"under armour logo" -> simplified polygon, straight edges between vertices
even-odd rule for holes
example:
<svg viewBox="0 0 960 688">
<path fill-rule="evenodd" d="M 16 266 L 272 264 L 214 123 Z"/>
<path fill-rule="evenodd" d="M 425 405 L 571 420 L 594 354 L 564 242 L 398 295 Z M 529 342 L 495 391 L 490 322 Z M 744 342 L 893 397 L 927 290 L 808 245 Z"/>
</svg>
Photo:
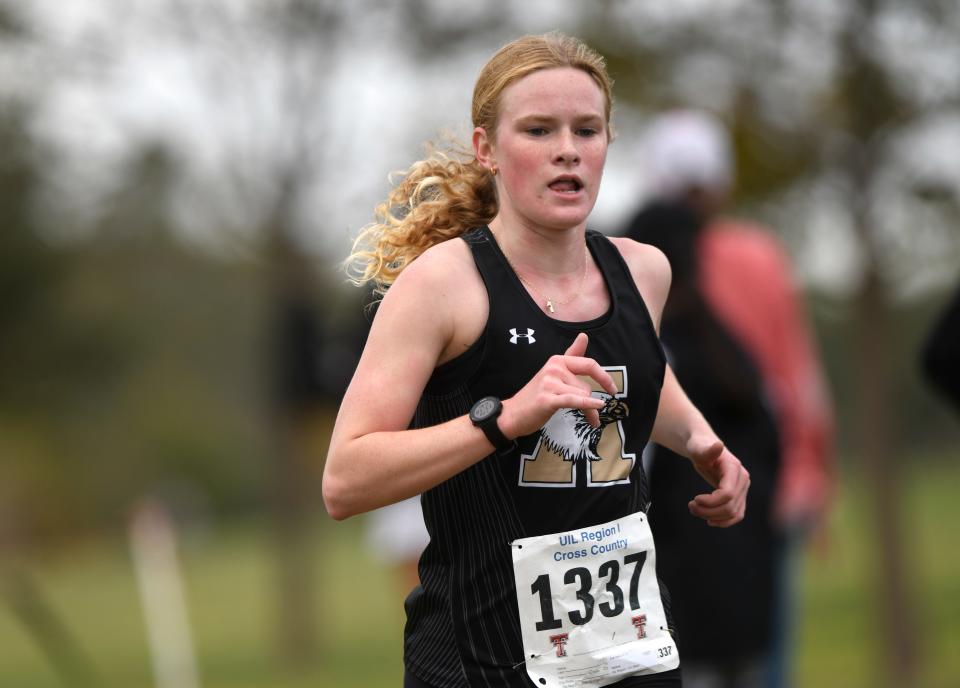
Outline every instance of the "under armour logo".
<svg viewBox="0 0 960 688">
<path fill-rule="evenodd" d="M 532 344 L 536 342 L 534 335 L 535 330 L 531 328 L 527 328 L 526 334 L 518 334 L 516 328 L 511 328 L 509 331 L 511 335 L 509 342 L 512 344 L 517 344 L 519 339 L 522 338 L 526 339 L 528 344 Z"/>
</svg>

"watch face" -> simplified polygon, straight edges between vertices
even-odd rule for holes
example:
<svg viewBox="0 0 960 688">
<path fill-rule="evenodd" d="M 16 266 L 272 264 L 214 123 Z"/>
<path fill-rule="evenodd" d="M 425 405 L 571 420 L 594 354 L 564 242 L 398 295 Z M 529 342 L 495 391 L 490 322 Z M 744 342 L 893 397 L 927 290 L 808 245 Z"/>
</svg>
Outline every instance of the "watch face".
<svg viewBox="0 0 960 688">
<path fill-rule="evenodd" d="M 473 415 L 478 420 L 484 420 L 494 413 L 497 407 L 497 401 L 492 398 L 483 398 L 473 408 Z"/>
</svg>

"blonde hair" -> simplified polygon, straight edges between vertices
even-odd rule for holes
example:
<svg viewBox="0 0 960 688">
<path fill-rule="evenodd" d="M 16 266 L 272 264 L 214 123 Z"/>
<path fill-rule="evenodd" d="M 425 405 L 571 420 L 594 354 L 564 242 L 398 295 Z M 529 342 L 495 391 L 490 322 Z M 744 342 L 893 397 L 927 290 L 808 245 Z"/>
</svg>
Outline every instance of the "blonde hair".
<svg viewBox="0 0 960 688">
<path fill-rule="evenodd" d="M 387 198 L 375 208 L 376 220 L 362 229 L 345 264 L 350 279 L 357 286 L 372 282 L 376 293 L 382 295 L 406 266 L 433 245 L 461 235 L 467 230 L 489 223 L 497 214 L 498 204 L 493 174 L 476 161 L 471 148 L 451 141 L 444 147 L 430 146 L 427 157 L 400 173 L 401 177 Z M 611 138 L 612 85 L 603 57 L 578 39 L 554 32 L 542 35 L 521 37 L 502 47 L 482 68 L 474 88 L 471 113 L 473 126 L 484 128 L 491 140 L 495 137 L 502 93 L 509 85 L 534 72 L 549 68 L 570 67 L 582 70 L 591 76 L 604 95 L 607 136 Z"/>
</svg>

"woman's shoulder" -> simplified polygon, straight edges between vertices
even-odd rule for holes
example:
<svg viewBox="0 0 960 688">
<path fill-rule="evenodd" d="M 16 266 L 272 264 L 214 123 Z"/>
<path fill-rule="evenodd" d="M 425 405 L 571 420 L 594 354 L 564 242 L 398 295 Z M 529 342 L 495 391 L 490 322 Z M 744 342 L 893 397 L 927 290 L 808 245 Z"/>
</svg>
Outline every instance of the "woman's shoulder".
<svg viewBox="0 0 960 688">
<path fill-rule="evenodd" d="M 405 267 L 398 277 L 392 289 L 401 284 L 410 284 L 409 288 L 435 289 L 439 287 L 454 286 L 462 281 L 464 271 L 474 269 L 474 262 L 469 248 L 463 240 L 451 239 L 431 246 Z"/>
<path fill-rule="evenodd" d="M 457 239 L 448 239 L 432 246 L 405 265 L 390 288 L 391 290 L 402 285 L 402 289 L 418 286 L 435 287 L 442 284 L 456 282 L 456 272 L 473 264 L 473 259 L 466 243 Z"/>
<path fill-rule="evenodd" d="M 618 250 L 636 279 L 637 273 L 642 273 L 656 280 L 666 280 L 668 287 L 671 277 L 671 270 L 669 262 L 665 255 L 660 249 L 649 244 L 642 243 L 626 237 L 608 237 Z"/>
<path fill-rule="evenodd" d="M 610 240 L 619 251 L 630 271 L 638 290 L 643 298 L 652 317 L 657 326 L 670 289 L 672 273 L 669 261 L 661 250 L 651 245 L 638 242 L 627 237 L 610 237 Z"/>
<path fill-rule="evenodd" d="M 471 251 L 465 242 L 458 239 L 452 239 L 430 247 L 403 269 L 385 295 L 380 311 L 386 309 L 392 316 L 415 323 L 418 330 L 429 329 L 439 337 L 441 351 L 439 361 L 447 360 L 461 350 L 465 341 L 469 346 L 480 334 L 487 317 L 488 305 L 484 284 L 473 260 Z"/>
</svg>

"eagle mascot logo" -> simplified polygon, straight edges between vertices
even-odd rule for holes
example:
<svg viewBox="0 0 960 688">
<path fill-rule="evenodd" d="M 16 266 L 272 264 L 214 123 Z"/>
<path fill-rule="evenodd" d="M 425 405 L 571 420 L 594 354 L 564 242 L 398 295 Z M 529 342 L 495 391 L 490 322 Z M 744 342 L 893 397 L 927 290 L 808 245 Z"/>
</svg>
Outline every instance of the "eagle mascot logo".
<svg viewBox="0 0 960 688">
<path fill-rule="evenodd" d="M 583 412 L 579 409 L 560 409 L 551 417 L 541 430 L 542 440 L 548 449 L 568 461 L 576 462 L 585 459 L 592 461 L 599 461 L 598 447 L 604 428 L 627 417 L 629 412 L 627 404 L 613 397 L 606 397 L 605 406 L 599 410 L 600 426 L 595 428 L 587 422 Z"/>
</svg>

